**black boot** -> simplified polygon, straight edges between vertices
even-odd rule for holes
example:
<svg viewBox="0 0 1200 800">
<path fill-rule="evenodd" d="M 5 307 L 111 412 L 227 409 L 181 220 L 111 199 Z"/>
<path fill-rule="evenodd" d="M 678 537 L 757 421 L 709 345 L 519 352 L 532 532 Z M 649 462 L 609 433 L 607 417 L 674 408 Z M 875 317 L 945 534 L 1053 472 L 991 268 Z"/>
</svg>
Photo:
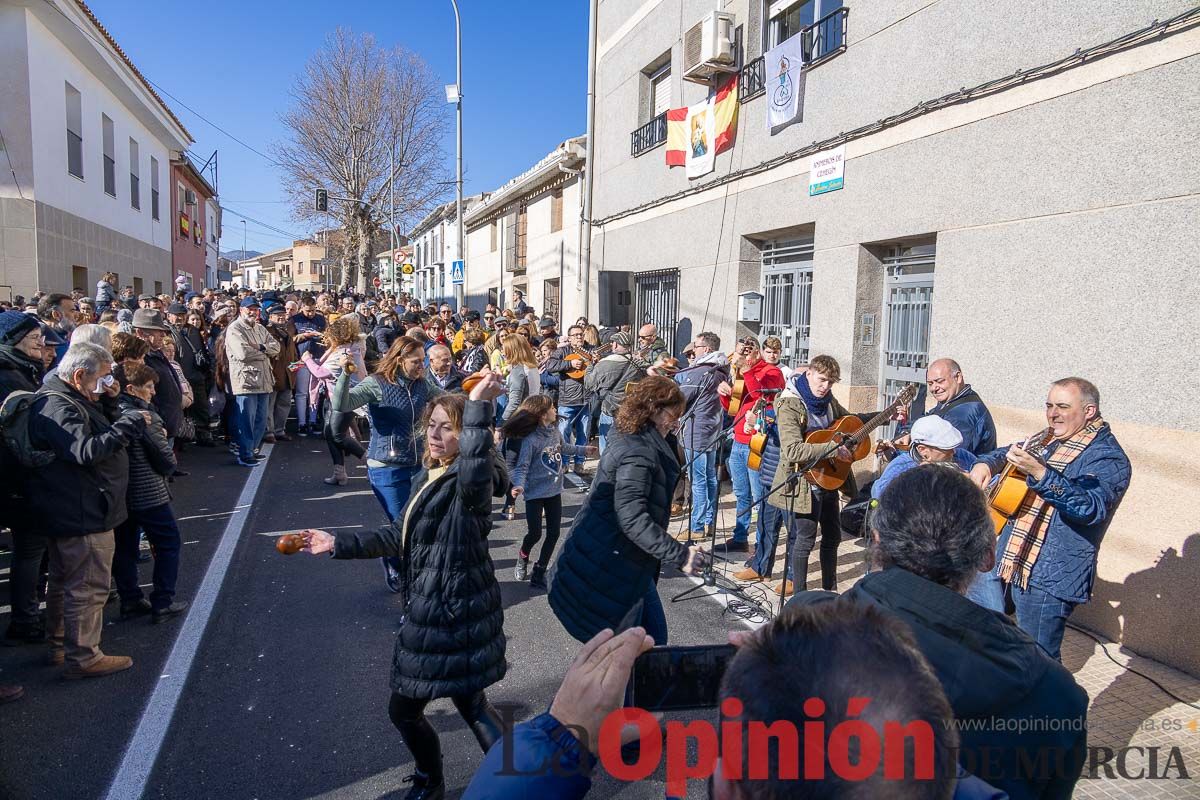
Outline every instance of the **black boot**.
<svg viewBox="0 0 1200 800">
<path fill-rule="evenodd" d="M 412 787 L 405 796 L 405 800 L 443 800 L 445 793 L 444 779 L 440 778 L 435 779 L 417 772 L 404 779 L 404 783 L 413 783 Z"/>
<path fill-rule="evenodd" d="M 468 724 L 485 755 L 496 742 L 500 740 L 504 734 L 503 722 L 498 711 L 485 699 L 476 712 L 476 719 Z"/>
<path fill-rule="evenodd" d="M 17 646 L 25 644 L 37 644 L 46 642 L 46 632 L 42 622 L 11 622 L 5 634 L 3 643 L 8 646 Z"/>
<path fill-rule="evenodd" d="M 533 566 L 529 582 L 531 589 L 547 589 L 546 576 L 546 568 L 538 563 Z"/>
</svg>

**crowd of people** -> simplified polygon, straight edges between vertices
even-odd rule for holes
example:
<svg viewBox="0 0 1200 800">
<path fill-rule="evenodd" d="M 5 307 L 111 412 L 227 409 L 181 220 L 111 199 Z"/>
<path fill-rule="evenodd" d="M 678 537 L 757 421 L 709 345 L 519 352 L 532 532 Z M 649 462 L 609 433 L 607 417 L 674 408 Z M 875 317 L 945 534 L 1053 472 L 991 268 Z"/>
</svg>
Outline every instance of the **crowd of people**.
<svg viewBox="0 0 1200 800">
<path fill-rule="evenodd" d="M 1082 767 L 1087 697 L 1057 660 L 1067 618 L 1091 594 L 1099 545 L 1130 480 L 1130 464 L 1100 413 L 1099 390 L 1081 377 L 1056 381 L 1046 399 L 1046 431 L 1001 449 L 988 408 L 951 358 L 929 364 L 926 384 L 935 405 L 909 421 L 906 407 L 887 408 L 898 434 L 878 447 L 887 467 L 873 483 L 823 488 L 808 473 L 821 462 L 853 462 L 852 441 L 816 445 L 809 436 L 852 417 L 863 423 L 878 414 L 849 412 L 833 394 L 841 366 L 827 354 L 790 369 L 778 338 L 743 337 L 727 355 L 717 333 L 701 332 L 674 357 L 654 326 L 597 328 L 582 317 L 564 328 L 554 316 L 538 316 L 516 291 L 508 308 L 425 304 L 405 294 L 376 296 L 209 290 L 138 297 L 104 277 L 93 298 L 54 292 L 0 306 L 0 422 L 3 428 L 3 522 L 14 539 L 8 644 L 48 643 L 49 661 L 70 678 L 99 677 L 132 667 L 132 659 L 100 650 L 104 604 L 118 600 L 120 617 L 166 622 L 188 608 L 175 594 L 181 542 L 171 502 L 171 483 L 188 477 L 186 447 L 229 447 L 231 467 L 258 468 L 264 444 L 320 436 L 330 453 L 330 486 L 347 483 L 347 457 L 362 462 L 388 525 L 375 529 L 303 532 L 306 552 L 381 561 L 386 586 L 403 598 L 404 618 L 395 646 L 388 713 L 416 761 L 410 800 L 440 799 L 445 791 L 440 743 L 423 710 L 435 698 L 451 698 L 487 756 L 466 797 L 583 796 L 587 774 L 507 770 L 553 758 L 585 767 L 595 762 L 600 709 L 619 709 L 634 656 L 669 639 L 657 584 L 665 568 L 696 575 L 714 558 L 743 562 L 733 577 L 747 585 L 772 578 L 781 527 L 791 556 L 773 590 L 791 601 L 772 625 L 742 637 L 721 691 L 741 702 L 746 719 L 803 721 L 802 699 L 823 694 L 842 713 L 854 691 L 868 691 L 877 708 L 863 720 L 940 719 L 935 779 L 827 786 L 828 796 L 989 797 L 1068 797 Z M 546 592 L 550 608 L 583 648 L 548 713 L 520 725 L 508 741 L 486 693 L 507 671 L 500 590 L 486 540 L 496 517 L 513 519 L 520 500 L 527 523 L 512 579 Z M 868 575 L 838 598 L 838 556 L 844 528 L 868 541 Z M 710 785 L 714 797 L 793 797 L 784 782 L 728 774 Z M 1029 491 L 1011 517 L 996 523 L 982 490 L 1015 469 Z M 591 483 L 561 547 L 564 476 L 569 471 Z M 947 720 L 1035 718 L 1059 722 L 1026 734 L 1011 728 L 955 728 Z M 722 475 L 728 475 L 736 500 L 733 530 L 713 547 Z M 147 599 L 137 584 L 137 563 L 153 558 L 153 590 Z M 817 549 L 822 589 L 807 591 L 808 564 Z M 1057 768 L 1033 776 L 1023 767 L 1049 753 Z M 20 687 L 2 687 L 0 700 L 18 699 Z"/>
</svg>

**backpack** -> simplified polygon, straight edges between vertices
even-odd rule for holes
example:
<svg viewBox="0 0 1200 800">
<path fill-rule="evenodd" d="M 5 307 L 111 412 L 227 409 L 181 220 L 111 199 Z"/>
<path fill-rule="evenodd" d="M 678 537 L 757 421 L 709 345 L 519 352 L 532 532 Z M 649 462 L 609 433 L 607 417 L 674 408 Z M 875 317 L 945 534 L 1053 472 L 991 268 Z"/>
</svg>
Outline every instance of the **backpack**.
<svg viewBox="0 0 1200 800">
<path fill-rule="evenodd" d="M 87 412 L 71 397 L 64 393 L 42 389 L 36 392 L 18 390 L 11 393 L 0 406 L 0 432 L 4 445 L 14 459 L 24 468 L 42 468 L 53 462 L 57 457 L 54 451 L 35 448 L 31 440 L 29 427 L 32 405 L 40 396 L 56 395 L 70 401 L 87 420 Z"/>
</svg>

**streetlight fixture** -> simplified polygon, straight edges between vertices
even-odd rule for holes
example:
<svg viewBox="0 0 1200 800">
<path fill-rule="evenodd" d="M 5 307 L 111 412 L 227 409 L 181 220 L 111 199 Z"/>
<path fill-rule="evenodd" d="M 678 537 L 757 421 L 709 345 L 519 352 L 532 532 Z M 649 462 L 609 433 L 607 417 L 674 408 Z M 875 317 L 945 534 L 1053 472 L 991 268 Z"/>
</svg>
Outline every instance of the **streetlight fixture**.
<svg viewBox="0 0 1200 800">
<path fill-rule="evenodd" d="M 456 208 L 457 230 L 457 260 L 464 262 L 464 282 L 465 284 L 465 249 L 464 245 L 465 227 L 463 216 L 463 178 L 462 157 L 463 145 L 462 122 L 462 59 L 460 14 L 457 0 L 451 0 L 455 16 L 456 42 L 456 81 L 453 88 L 453 96 L 449 85 L 446 90 L 447 101 L 456 104 Z M 456 307 L 461 308 L 464 302 L 464 284 L 460 283 L 454 286 Z"/>
</svg>

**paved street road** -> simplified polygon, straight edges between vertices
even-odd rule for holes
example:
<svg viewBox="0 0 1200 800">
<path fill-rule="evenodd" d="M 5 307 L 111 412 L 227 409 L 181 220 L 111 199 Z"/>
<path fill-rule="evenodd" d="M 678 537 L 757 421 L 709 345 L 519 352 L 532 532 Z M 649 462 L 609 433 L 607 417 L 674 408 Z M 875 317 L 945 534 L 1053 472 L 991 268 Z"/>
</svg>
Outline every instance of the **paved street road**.
<svg viewBox="0 0 1200 800">
<path fill-rule="evenodd" d="M 385 522 L 360 466 L 346 487 L 327 487 L 328 457 L 323 440 L 309 439 L 276 445 L 244 513 L 232 514 L 252 471 L 236 467 L 225 451 L 189 449 L 182 462 L 192 474 L 175 482 L 175 506 L 185 541 L 179 596 L 193 600 L 212 564 L 211 584 L 223 560 L 229 563 L 205 627 L 200 626 L 201 603 L 192 618 L 155 626 L 141 620 L 121 622 L 110 604 L 103 646 L 107 652 L 134 656 L 134 669 L 105 679 L 67 683 L 42 662 L 42 648 L 2 648 L 0 680 L 25 684 L 29 696 L 0 710 L 0 798 L 134 798 L 144 783 L 146 798 L 403 798 L 412 760 L 386 714 L 391 650 L 400 611 L 398 597 L 385 590 L 379 562 L 337 562 L 300 555 L 284 558 L 273 549 L 277 533 L 307 527 L 375 526 Z M 513 522 L 498 520 L 490 542 L 504 597 L 509 676 L 488 691 L 494 702 L 514 704 L 518 720 L 546 709 L 577 647 L 550 612 L 544 595 L 514 581 L 512 571 L 525 522 L 520 516 Z M 481 758 L 476 743 L 447 700 L 432 704 L 428 715 L 442 736 L 450 797 L 461 794 Z M 727 631 L 745 625 L 711 598 L 666 605 L 673 644 L 723 642 Z M 195 657 L 171 718 L 171 703 L 148 702 L 157 685 L 161 696 L 182 677 L 166 668 L 170 653 L 187 651 L 187 630 L 196 631 Z M 639 798 L 663 797 L 660 779 L 627 786 L 602 778 L 593 796 Z M 682 591 L 693 584 L 677 573 L 661 585 L 664 596 Z M 575 489 L 565 494 L 567 523 L 584 495 Z M 137 770 L 162 743 L 148 778 Z M 228 551 L 223 559 L 218 549 L 228 526 Z M 141 579 L 149 584 L 150 564 L 144 564 Z M 703 785 L 696 783 L 691 796 L 703 796 Z"/>
</svg>

